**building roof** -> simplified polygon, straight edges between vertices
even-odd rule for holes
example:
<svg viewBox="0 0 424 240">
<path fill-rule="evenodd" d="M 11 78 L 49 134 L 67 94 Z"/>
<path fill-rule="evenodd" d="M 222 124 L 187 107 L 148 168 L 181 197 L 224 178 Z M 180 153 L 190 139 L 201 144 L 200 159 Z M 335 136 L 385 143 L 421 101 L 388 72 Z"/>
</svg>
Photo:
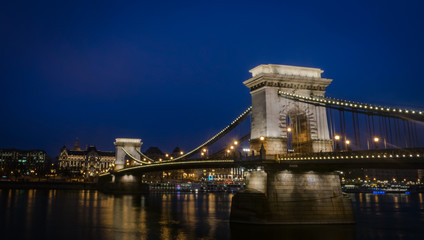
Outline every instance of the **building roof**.
<svg viewBox="0 0 424 240">
<path fill-rule="evenodd" d="M 115 152 L 109 151 L 101 151 L 97 150 L 95 146 L 90 146 L 85 150 L 84 151 L 78 150 L 68 150 L 65 146 L 65 149 L 62 148 L 62 151 L 65 150 L 67 151 L 68 155 L 80 156 L 84 156 L 89 154 L 88 153 L 93 151 L 97 153 L 98 155 L 103 156 L 115 156 Z"/>
</svg>

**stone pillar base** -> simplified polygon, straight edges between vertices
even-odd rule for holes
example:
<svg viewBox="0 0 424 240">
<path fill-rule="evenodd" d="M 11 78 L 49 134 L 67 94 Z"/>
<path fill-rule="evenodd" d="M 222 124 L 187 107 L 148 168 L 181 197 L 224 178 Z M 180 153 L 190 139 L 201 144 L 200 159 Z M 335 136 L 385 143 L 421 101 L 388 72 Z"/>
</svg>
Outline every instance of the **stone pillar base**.
<svg viewBox="0 0 424 240">
<path fill-rule="evenodd" d="M 331 140 L 315 140 L 313 141 L 312 142 L 312 151 L 315 152 L 333 152 L 333 144 Z"/>
<path fill-rule="evenodd" d="M 351 201 L 342 192 L 339 178 L 337 174 L 333 173 L 304 172 L 300 173 L 286 170 L 277 172 L 268 172 L 266 179 L 262 177 L 262 183 L 266 188 L 266 192 L 261 191 L 262 188 L 258 182 L 258 175 L 255 176 L 255 184 L 249 189 L 249 182 L 246 190 L 238 193 L 233 197 L 232 202 L 230 221 L 236 223 L 269 224 L 353 224 L 354 220 Z"/>
<path fill-rule="evenodd" d="M 103 177 L 99 178 L 98 189 L 105 193 L 120 194 L 134 194 L 147 193 L 149 192 L 149 188 L 148 184 L 141 182 L 141 178 L 137 176 L 129 175 L 119 175 L 115 176 L 111 176 Z"/>
<path fill-rule="evenodd" d="M 251 139 L 250 142 L 250 149 L 254 151 L 255 155 L 259 155 L 260 150 L 261 148 L 262 143 L 263 144 L 266 152 L 266 155 L 275 155 L 280 154 L 278 155 L 286 154 L 287 152 L 287 139 L 281 138 L 266 138 L 263 142 L 259 139 Z"/>
</svg>

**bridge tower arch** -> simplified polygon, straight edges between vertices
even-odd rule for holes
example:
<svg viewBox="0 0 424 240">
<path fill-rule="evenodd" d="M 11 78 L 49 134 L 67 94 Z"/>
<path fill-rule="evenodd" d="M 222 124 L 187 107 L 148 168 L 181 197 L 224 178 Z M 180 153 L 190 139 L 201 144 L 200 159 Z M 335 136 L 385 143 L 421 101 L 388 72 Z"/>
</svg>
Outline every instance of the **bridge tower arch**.
<svg viewBox="0 0 424 240">
<path fill-rule="evenodd" d="M 140 154 L 137 152 L 140 152 L 142 143 L 140 139 L 124 138 L 116 138 L 114 144 L 116 148 L 116 153 L 115 170 L 119 170 L 125 168 L 125 164 L 129 153 L 132 156 L 140 158 Z"/>
<path fill-rule="evenodd" d="M 312 68 L 283 65 L 268 64 L 266 65 L 260 65 L 250 70 L 252 77 L 243 82 L 250 90 L 252 102 L 251 138 L 250 143 L 251 149 L 255 152 L 259 152 L 263 143 L 267 155 L 286 154 L 289 137 L 288 127 L 294 127 L 288 125 L 288 119 L 292 120 L 290 124 L 295 123 L 296 130 L 290 134 L 297 133 L 296 140 L 299 146 L 294 149 L 299 151 L 320 152 L 325 152 L 332 151 L 332 143 L 329 132 L 325 107 L 314 105 L 285 98 L 279 96 L 278 91 L 282 91 L 308 97 L 312 95 L 317 96 L 324 96 L 326 87 L 330 84 L 332 80 L 320 77 L 323 70 L 316 68 Z M 260 140 L 261 136 L 265 138 L 263 141 Z"/>
</svg>

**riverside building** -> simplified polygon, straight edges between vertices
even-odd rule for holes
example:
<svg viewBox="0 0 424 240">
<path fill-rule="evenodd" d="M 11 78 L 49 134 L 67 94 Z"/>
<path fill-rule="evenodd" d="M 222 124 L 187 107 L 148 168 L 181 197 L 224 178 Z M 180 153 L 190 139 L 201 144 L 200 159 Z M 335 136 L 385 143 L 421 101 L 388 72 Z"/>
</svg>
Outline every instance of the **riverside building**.
<svg viewBox="0 0 424 240">
<path fill-rule="evenodd" d="M 28 176 L 42 175 L 48 173 L 50 170 L 50 162 L 46 153 L 44 150 L 31 150 L 9 149 L 0 149 L 0 173 L 2 178 L 9 178 L 13 176 L 15 177 Z"/>
<path fill-rule="evenodd" d="M 106 171 L 113 167 L 116 159 L 115 152 L 109 151 L 103 151 L 97 150 L 95 146 L 90 146 L 83 150 L 79 147 L 78 138 L 72 150 L 67 149 L 65 145 L 62 148 L 59 157 L 59 169 L 63 174 L 67 174 L 76 177 L 76 176 L 83 177 L 94 177 L 101 173 Z"/>
</svg>

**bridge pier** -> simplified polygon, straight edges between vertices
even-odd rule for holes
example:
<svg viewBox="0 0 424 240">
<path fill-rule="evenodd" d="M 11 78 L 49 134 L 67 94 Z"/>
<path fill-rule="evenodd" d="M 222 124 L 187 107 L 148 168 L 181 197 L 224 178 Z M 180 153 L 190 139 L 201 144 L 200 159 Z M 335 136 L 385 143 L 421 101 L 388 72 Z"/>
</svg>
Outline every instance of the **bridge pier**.
<svg viewBox="0 0 424 240">
<path fill-rule="evenodd" d="M 149 192 L 149 188 L 148 184 L 142 183 L 142 178 L 141 176 L 126 174 L 112 174 L 105 177 L 100 177 L 98 182 L 99 190 L 107 193 L 126 194 L 132 194 L 145 193 Z"/>
<path fill-rule="evenodd" d="M 343 195 L 338 174 L 331 172 L 314 172 L 312 171 L 298 172 L 286 170 L 282 171 L 267 170 L 267 171 L 250 172 L 247 178 L 247 183 L 246 190 L 235 195 L 232 200 L 231 214 L 230 221 L 236 223 L 267 224 L 350 224 L 354 223 L 352 207 L 350 199 Z"/>
</svg>

